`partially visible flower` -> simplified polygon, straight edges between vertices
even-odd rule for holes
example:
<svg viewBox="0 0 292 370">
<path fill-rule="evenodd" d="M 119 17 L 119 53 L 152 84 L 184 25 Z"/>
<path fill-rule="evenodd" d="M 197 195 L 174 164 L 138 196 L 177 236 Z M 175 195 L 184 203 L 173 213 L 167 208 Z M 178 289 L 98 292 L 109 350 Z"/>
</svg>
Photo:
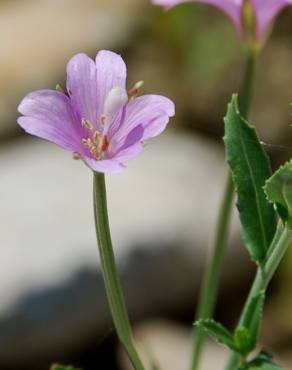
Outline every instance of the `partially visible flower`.
<svg viewBox="0 0 292 370">
<path fill-rule="evenodd" d="M 30 93 L 23 99 L 18 108 L 22 116 L 18 118 L 18 123 L 26 132 L 50 141 L 64 148 L 73 152 L 95 171 L 100 172 L 121 172 L 128 160 L 138 155 L 142 151 L 144 141 L 158 135 L 165 129 L 170 117 L 174 116 L 175 110 L 173 102 L 164 96 L 152 95 L 137 96 L 142 83 L 138 83 L 127 92 L 126 87 L 126 65 L 120 56 L 112 52 L 104 50 L 97 54 L 95 62 L 85 54 L 76 54 L 69 62 L 67 66 L 67 93 L 53 90 L 41 90 Z"/>
<path fill-rule="evenodd" d="M 265 36 L 267 30 L 278 13 L 286 6 L 292 4 L 292 0 L 152 0 L 154 4 L 163 6 L 169 8 L 182 3 L 191 2 L 196 2 L 208 4 L 216 7 L 225 13 L 231 19 L 239 33 L 243 37 L 250 37 L 250 33 L 254 31 L 254 36 L 257 42 L 262 41 Z"/>
</svg>

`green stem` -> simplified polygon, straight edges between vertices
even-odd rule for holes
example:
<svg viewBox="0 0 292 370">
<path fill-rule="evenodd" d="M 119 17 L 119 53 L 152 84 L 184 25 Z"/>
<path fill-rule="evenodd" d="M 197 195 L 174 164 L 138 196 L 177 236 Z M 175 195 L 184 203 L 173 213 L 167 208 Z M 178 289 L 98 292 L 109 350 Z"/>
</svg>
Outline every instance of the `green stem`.
<svg viewBox="0 0 292 370">
<path fill-rule="evenodd" d="M 135 348 L 132 332 L 122 291 L 121 285 L 118 276 L 112 244 L 108 219 L 107 202 L 105 182 L 104 174 L 94 172 L 94 185 L 93 189 L 94 199 L 94 210 L 96 231 L 104 281 L 108 300 L 115 327 L 119 338 L 124 347 L 135 370 L 145 370 Z"/>
<path fill-rule="evenodd" d="M 231 210 L 234 192 L 233 191 L 233 182 L 230 174 L 229 173 L 225 189 L 223 199 L 219 212 L 218 219 L 214 241 L 213 252 L 210 259 L 207 262 L 207 267 L 205 272 L 197 314 L 197 318 L 207 318 L 213 316 L 214 307 L 216 302 L 219 285 L 219 278 L 226 245 L 230 219 Z M 196 370 L 198 368 L 205 340 L 205 332 L 199 327 L 193 332 L 193 342 L 194 348 L 192 362 L 192 370 Z"/>
<path fill-rule="evenodd" d="M 241 115 L 245 118 L 248 119 L 251 107 L 253 97 L 255 81 L 256 70 L 257 52 L 253 50 L 247 50 L 247 54 L 246 58 L 245 67 L 242 83 L 239 95 L 239 103 Z"/>
<path fill-rule="evenodd" d="M 229 172 L 226 183 L 221 205 L 219 211 L 211 255 L 207 262 L 203 279 L 199 304 L 196 319 L 203 318 L 213 317 L 214 309 L 218 294 L 219 282 L 223 259 L 224 258 L 229 230 L 234 191 L 231 175 Z M 254 87 L 256 63 L 256 55 L 253 51 L 248 51 L 245 65 L 245 69 L 239 96 L 239 101 L 241 113 L 247 119 L 250 110 Z M 203 328 L 197 327 L 193 334 L 193 345 L 191 370 L 197 370 L 201 357 L 205 339 L 205 334 Z"/>
<path fill-rule="evenodd" d="M 249 294 L 238 324 L 239 326 L 246 322 L 246 316 L 249 311 L 249 307 L 252 302 L 254 297 L 258 295 L 262 291 L 266 291 L 267 288 L 279 265 L 284 255 L 288 248 L 292 243 L 292 230 L 286 226 L 284 229 L 279 223 L 278 229 L 281 233 L 281 237 L 277 231 L 271 246 L 272 251 L 263 268 L 259 267 L 253 284 Z M 233 370 L 237 369 L 239 365 L 241 360 L 239 356 L 233 352 L 230 357 L 225 370 Z M 252 328 L 246 328 L 250 330 Z"/>
</svg>

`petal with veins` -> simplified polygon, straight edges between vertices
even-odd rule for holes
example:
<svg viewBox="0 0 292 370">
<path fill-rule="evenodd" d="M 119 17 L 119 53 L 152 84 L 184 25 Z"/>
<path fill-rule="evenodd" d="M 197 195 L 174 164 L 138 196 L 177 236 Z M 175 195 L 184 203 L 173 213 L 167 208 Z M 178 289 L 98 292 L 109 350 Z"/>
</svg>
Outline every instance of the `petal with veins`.
<svg viewBox="0 0 292 370">
<path fill-rule="evenodd" d="M 80 53 L 71 58 L 67 66 L 67 87 L 72 105 L 73 109 L 78 113 L 80 121 L 83 118 L 90 121 L 97 130 L 98 126 L 98 117 L 97 119 L 98 102 L 97 75 L 94 61 L 85 54 Z"/>
<path fill-rule="evenodd" d="M 126 70 L 126 66 L 122 58 L 117 54 L 110 51 L 103 50 L 97 53 L 96 60 L 97 77 L 98 95 L 98 115 L 100 116 L 104 113 L 103 111 L 106 98 L 112 89 L 116 87 L 119 87 L 124 90 L 126 89 L 126 78 L 127 74 Z"/>
<path fill-rule="evenodd" d="M 35 92 L 30 93 L 23 99 L 18 107 L 18 111 L 25 116 L 17 118 L 19 125 L 27 132 L 31 134 L 53 142 L 61 146 L 66 149 L 80 152 L 81 144 L 80 145 L 78 124 L 75 116 L 70 104 L 69 99 L 66 95 L 60 92 L 52 90 L 40 90 Z"/>
</svg>

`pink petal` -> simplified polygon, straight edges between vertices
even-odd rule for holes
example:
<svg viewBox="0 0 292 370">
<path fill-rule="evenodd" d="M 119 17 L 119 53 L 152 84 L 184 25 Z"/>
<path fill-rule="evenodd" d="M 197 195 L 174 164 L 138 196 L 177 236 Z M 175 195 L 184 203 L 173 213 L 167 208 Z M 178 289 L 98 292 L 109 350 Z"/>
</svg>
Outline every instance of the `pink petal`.
<svg viewBox="0 0 292 370">
<path fill-rule="evenodd" d="M 100 160 L 96 160 L 88 157 L 84 157 L 84 160 L 87 165 L 93 170 L 97 172 L 106 173 L 118 173 L 122 172 L 125 168 L 123 164 L 116 160 L 112 159 Z"/>
<path fill-rule="evenodd" d="M 122 150 L 116 155 L 115 160 L 119 161 L 119 162 L 123 163 L 136 157 L 143 151 L 143 145 L 140 143 L 142 142 L 137 142 L 137 143 Z"/>
<path fill-rule="evenodd" d="M 31 134 L 53 142 L 68 150 L 78 151 L 81 144 L 76 127 L 76 118 L 70 104 L 68 97 L 64 94 L 60 92 L 51 90 L 40 90 L 27 94 L 18 107 L 18 111 L 24 116 L 18 118 L 19 125 L 27 132 Z"/>
<path fill-rule="evenodd" d="M 97 53 L 96 60 L 97 77 L 98 93 L 99 111 L 99 115 L 103 114 L 105 100 L 110 91 L 115 87 L 126 88 L 126 77 L 127 75 L 126 66 L 121 56 L 113 52 L 105 50 L 103 50 Z"/>
<path fill-rule="evenodd" d="M 110 148 L 109 156 L 111 157 L 115 157 L 120 154 L 119 153 L 136 144 L 141 142 L 142 139 L 144 134 L 144 129 L 142 125 L 139 125 L 135 127 L 126 135 L 126 137 L 121 139 L 115 146 L 115 142 L 113 139 L 113 144 L 111 150 Z"/>
<path fill-rule="evenodd" d="M 290 5 L 292 4 L 292 0 L 253 0 L 253 2 L 256 13 L 258 25 L 257 30 L 257 36 L 260 40 L 263 37 L 267 28 L 276 16 L 285 6 Z"/>
<path fill-rule="evenodd" d="M 85 54 L 81 53 L 71 58 L 67 65 L 67 89 L 70 96 L 73 107 L 79 115 L 80 125 L 82 117 L 83 118 L 87 119 L 96 127 L 98 120 L 97 114 L 98 108 L 98 98 L 97 75 L 96 67 L 94 61 Z"/>
<path fill-rule="evenodd" d="M 161 5 L 167 8 L 172 7 L 176 5 L 188 2 L 197 2 L 206 4 L 211 5 L 217 8 L 225 13 L 232 21 L 235 25 L 238 31 L 242 33 L 241 18 L 241 7 L 244 0 L 152 0 L 153 3 L 157 5 Z"/>
<path fill-rule="evenodd" d="M 125 116 L 123 121 L 117 132 L 114 134 L 112 139 L 113 143 L 120 143 L 125 141 L 129 133 L 136 127 L 141 125 L 144 130 L 142 140 L 157 136 L 165 129 L 170 117 L 174 116 L 175 112 L 174 103 L 169 99 L 165 97 L 157 95 L 145 95 L 136 98 L 129 102 L 125 110 Z"/>
</svg>

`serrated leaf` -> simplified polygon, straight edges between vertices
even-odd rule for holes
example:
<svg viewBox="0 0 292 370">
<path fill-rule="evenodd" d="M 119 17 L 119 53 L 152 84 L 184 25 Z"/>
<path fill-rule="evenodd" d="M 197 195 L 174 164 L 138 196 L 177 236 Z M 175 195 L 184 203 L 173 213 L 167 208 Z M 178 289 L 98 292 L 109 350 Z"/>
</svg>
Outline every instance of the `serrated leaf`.
<svg viewBox="0 0 292 370">
<path fill-rule="evenodd" d="M 284 223 L 288 223 L 292 227 L 292 160 L 282 166 L 267 180 L 265 185 L 264 190 L 269 201 L 274 204 L 277 211 L 280 217 Z"/>
<path fill-rule="evenodd" d="M 261 292 L 254 296 L 251 300 L 245 312 L 244 319 L 241 323 L 242 327 L 248 328 L 249 334 L 249 343 L 247 347 L 248 353 L 252 351 L 256 346 L 258 338 L 261 321 L 263 312 L 263 308 L 265 299 L 265 292 L 261 290 Z"/>
<path fill-rule="evenodd" d="M 265 182 L 271 175 L 270 163 L 266 154 L 257 136 L 255 128 L 249 124 L 240 114 L 238 107 L 237 96 L 233 96 L 231 103 L 229 104 L 227 114 L 225 118 L 225 133 L 224 140 L 226 148 L 227 161 L 231 169 L 233 179 L 238 197 L 237 205 L 243 230 L 243 235 L 246 246 L 253 260 L 260 263 L 265 259 L 268 248 L 276 229 L 275 216 L 273 208 L 266 198 L 263 189 Z"/>
<path fill-rule="evenodd" d="M 208 334 L 219 343 L 223 344 L 229 348 L 235 351 L 237 351 L 237 350 L 232 333 L 226 328 L 224 326 L 212 319 L 202 319 L 198 321 L 197 321 L 195 325 L 199 327 L 202 327 L 206 332 Z"/>
<path fill-rule="evenodd" d="M 71 366 L 66 366 L 58 364 L 53 364 L 50 369 L 51 370 L 80 370 L 82 369 L 78 369 Z"/>
</svg>

